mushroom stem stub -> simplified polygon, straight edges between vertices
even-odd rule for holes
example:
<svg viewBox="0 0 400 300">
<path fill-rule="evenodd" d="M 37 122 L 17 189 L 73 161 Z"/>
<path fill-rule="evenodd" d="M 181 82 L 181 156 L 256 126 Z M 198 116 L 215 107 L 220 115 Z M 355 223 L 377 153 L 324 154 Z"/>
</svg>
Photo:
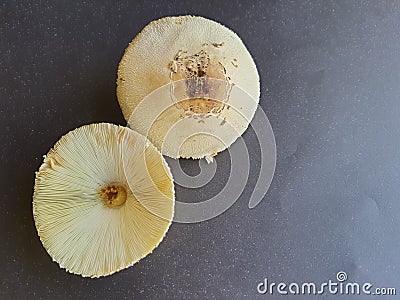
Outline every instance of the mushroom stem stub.
<svg viewBox="0 0 400 300">
<path fill-rule="evenodd" d="M 107 186 L 102 188 L 100 191 L 100 195 L 103 200 L 105 205 L 110 208 L 123 205 L 126 201 L 127 197 L 127 193 L 126 189 L 123 185 L 117 184 L 108 184 Z"/>
</svg>

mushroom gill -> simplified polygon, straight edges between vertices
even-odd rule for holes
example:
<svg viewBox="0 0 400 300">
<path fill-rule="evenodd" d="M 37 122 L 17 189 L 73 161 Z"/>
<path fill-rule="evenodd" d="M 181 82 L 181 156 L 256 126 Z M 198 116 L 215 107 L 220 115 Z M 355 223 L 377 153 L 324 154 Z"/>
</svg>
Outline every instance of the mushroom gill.
<svg viewBox="0 0 400 300">
<path fill-rule="evenodd" d="M 45 248 L 54 261 L 67 271 L 87 277 L 98 277 L 108 275 L 130 266 L 153 251 L 164 237 L 171 223 L 174 210 L 174 187 L 171 174 L 165 160 L 153 145 L 144 137 L 128 128 L 104 123 L 83 126 L 68 133 L 59 140 L 46 156 L 36 175 L 33 199 L 33 214 L 38 234 Z"/>
</svg>

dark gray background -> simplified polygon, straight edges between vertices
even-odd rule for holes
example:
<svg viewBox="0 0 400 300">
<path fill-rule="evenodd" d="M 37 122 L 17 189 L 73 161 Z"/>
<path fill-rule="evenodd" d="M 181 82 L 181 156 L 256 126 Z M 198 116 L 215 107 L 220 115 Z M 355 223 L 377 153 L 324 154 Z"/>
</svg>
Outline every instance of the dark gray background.
<svg viewBox="0 0 400 300">
<path fill-rule="evenodd" d="M 203 5 L 198 1 L 145 2 L 123 1 L 3 1 L 0 5 L 0 94 L 1 185 L 0 218 L 0 299 L 124 298 L 133 299 L 254 299 L 286 299 L 290 296 L 258 296 L 255 286 L 266 277 L 273 282 L 322 282 L 335 279 L 337 271 L 346 271 L 350 281 L 370 282 L 377 286 L 400 288 L 400 217 L 400 119 L 400 1 L 213 1 Z M 60 136 L 80 125 L 102 121 L 125 124 L 115 96 L 115 82 L 118 63 L 129 41 L 151 20 L 165 15 L 196 14 L 214 19 L 233 29 L 244 41 L 256 61 L 262 81 L 261 105 L 271 121 L 276 137 L 278 156 L 275 177 L 268 193 L 259 206 L 252 210 L 247 209 L 247 203 L 256 181 L 260 158 L 254 133 L 251 129 L 243 135 L 251 154 L 251 176 L 244 192 L 234 206 L 217 218 L 198 224 L 173 224 L 166 238 L 155 252 L 133 267 L 109 277 L 93 280 L 69 274 L 52 262 L 37 237 L 31 210 L 34 174 L 41 162 L 42 157 Z M 219 191 L 224 181 L 219 177 L 199 192 L 176 187 L 179 199 L 203 200 Z M 219 175 L 229 168 L 229 155 L 225 152 L 217 156 Z M 181 163 L 188 174 L 196 174 L 198 167 L 194 161 L 185 161 Z M 381 299 L 385 297 L 371 296 L 367 299 Z M 312 299 L 298 295 L 297 299 Z"/>
</svg>

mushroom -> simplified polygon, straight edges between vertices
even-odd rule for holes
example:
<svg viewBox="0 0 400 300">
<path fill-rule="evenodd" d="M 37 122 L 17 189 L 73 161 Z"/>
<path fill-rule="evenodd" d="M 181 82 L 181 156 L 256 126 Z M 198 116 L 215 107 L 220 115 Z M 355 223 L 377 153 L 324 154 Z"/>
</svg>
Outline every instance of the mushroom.
<svg viewBox="0 0 400 300">
<path fill-rule="evenodd" d="M 161 154 L 145 137 L 128 128 L 105 123 L 82 126 L 63 136 L 47 154 L 36 175 L 33 199 L 33 215 L 38 234 L 43 245 L 53 260 L 68 271 L 86 277 L 98 277 L 108 275 L 130 266 L 153 251 L 164 237 L 172 221 L 174 209 L 174 187 L 170 170 Z"/>
<path fill-rule="evenodd" d="M 174 158 L 182 157 L 195 159 L 214 156 L 228 147 L 246 130 L 257 108 L 260 94 L 259 78 L 256 66 L 250 54 L 239 37 L 228 28 L 214 21 L 199 16 L 179 16 L 177 17 L 167 17 L 151 22 L 137 35 L 127 48 L 119 64 L 117 83 L 117 94 L 120 105 L 128 126 L 144 135 L 164 154 Z"/>
</svg>

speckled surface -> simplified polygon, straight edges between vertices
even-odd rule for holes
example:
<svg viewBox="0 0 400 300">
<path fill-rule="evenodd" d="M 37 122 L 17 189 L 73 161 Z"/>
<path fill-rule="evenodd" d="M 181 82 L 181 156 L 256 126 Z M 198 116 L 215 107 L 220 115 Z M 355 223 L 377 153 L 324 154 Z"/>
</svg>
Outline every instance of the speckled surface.
<svg viewBox="0 0 400 300">
<path fill-rule="evenodd" d="M 346 271 L 350 281 L 371 282 L 374 286 L 395 287 L 400 293 L 400 188 L 400 83 L 400 3 L 396 1 L 255 1 L 246 4 L 241 1 L 218 1 L 202 4 L 198 1 L 175 1 L 163 4 L 157 2 L 111 1 L 39 1 L 3 1 L 0 5 L 0 137 L 2 141 L 0 179 L 2 195 L 0 203 L 1 262 L 0 299 L 287 299 L 291 296 L 257 294 L 257 284 L 265 278 L 275 282 L 327 281 L 335 278 L 337 271 Z M 243 136 L 251 151 L 251 176 L 243 194 L 229 210 L 217 218 L 199 224 L 173 224 L 166 238 L 155 252 L 133 267 L 106 278 L 91 280 L 68 274 L 51 261 L 36 235 L 31 209 L 34 174 L 46 152 L 62 134 L 82 124 L 102 121 L 125 124 L 115 97 L 116 68 L 127 43 L 150 21 L 162 16 L 190 13 L 212 18 L 230 27 L 241 36 L 257 63 L 262 81 L 261 105 L 269 117 L 275 133 L 278 155 L 275 178 L 263 202 L 251 211 L 246 206 L 256 181 L 260 158 L 253 130 L 248 130 Z M 196 192 L 177 187 L 180 197 L 201 200 L 218 191 L 225 181 L 218 179 Z M 219 179 L 228 171 L 229 155 L 224 152 L 217 157 Z M 197 173 L 197 165 L 190 160 L 181 164 L 189 174 Z M 310 299 L 310 296 L 296 296 L 295 299 Z M 317 299 L 333 299 L 330 294 Z"/>
</svg>

